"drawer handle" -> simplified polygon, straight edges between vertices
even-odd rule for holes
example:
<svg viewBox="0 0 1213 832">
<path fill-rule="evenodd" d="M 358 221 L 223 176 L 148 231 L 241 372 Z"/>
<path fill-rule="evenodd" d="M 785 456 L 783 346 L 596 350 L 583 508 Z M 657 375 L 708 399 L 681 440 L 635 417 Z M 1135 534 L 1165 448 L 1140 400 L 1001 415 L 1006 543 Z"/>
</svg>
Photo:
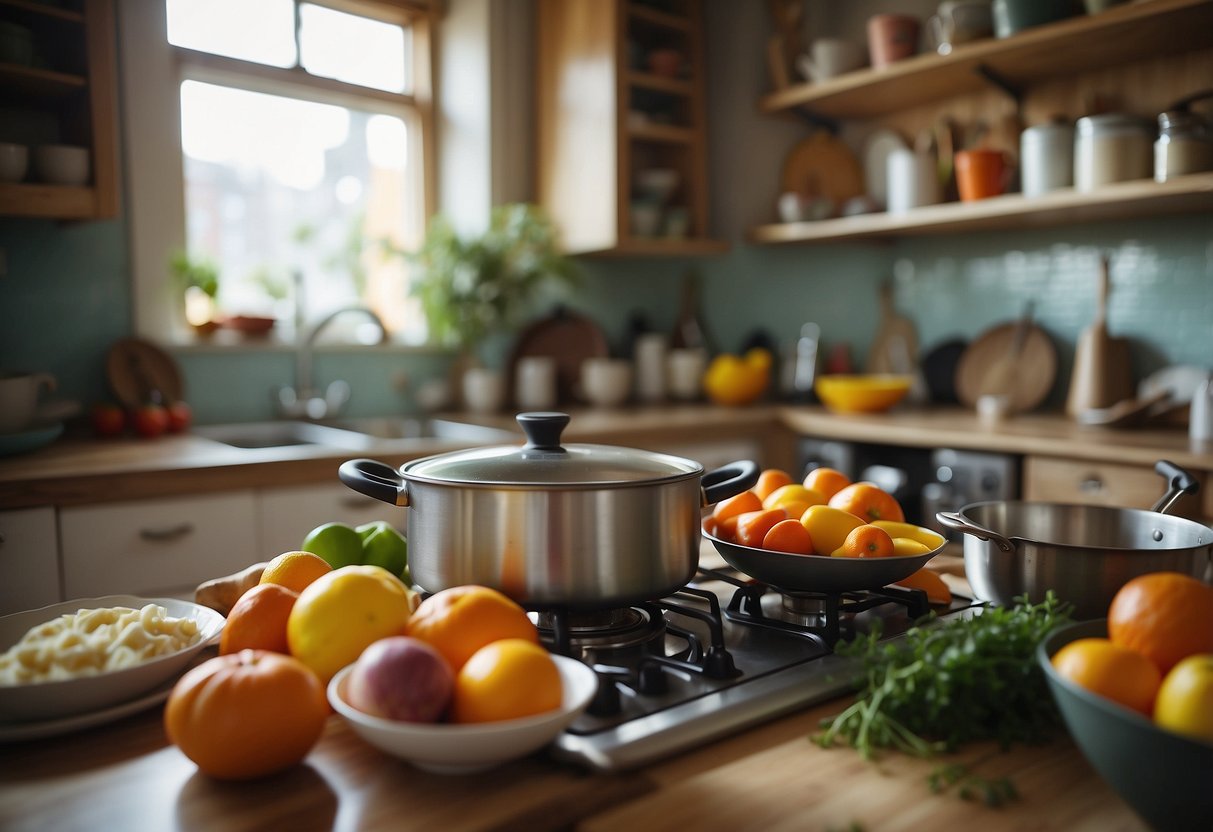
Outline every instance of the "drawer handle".
<svg viewBox="0 0 1213 832">
<path fill-rule="evenodd" d="M 139 533 L 140 538 L 147 541 L 160 542 L 176 540 L 193 533 L 194 525 L 188 521 L 172 526 L 141 529 Z"/>
<path fill-rule="evenodd" d="M 1079 490 L 1086 493 L 1098 493 L 1104 491 L 1104 484 L 1101 478 L 1097 475 L 1089 475 L 1079 482 Z"/>
</svg>

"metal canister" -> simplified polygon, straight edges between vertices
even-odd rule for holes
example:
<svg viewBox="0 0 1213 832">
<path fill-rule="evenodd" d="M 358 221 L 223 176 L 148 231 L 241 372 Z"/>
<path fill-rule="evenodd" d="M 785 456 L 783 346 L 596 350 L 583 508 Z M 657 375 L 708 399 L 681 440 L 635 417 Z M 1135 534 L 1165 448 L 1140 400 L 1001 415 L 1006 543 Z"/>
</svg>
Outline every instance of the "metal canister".
<svg viewBox="0 0 1213 832">
<path fill-rule="evenodd" d="M 1205 118 L 1189 110 L 1181 109 L 1163 112 L 1158 116 L 1159 135 L 1154 145 L 1154 179 L 1163 183 L 1173 176 L 1213 170 L 1213 128 Z"/>
<path fill-rule="evenodd" d="M 1088 191 L 1111 183 L 1152 177 L 1152 145 L 1154 137 L 1151 124 L 1144 119 L 1128 114 L 1111 113 L 1080 118 L 1076 124 L 1074 155 L 1074 186 L 1079 191 Z"/>
<path fill-rule="evenodd" d="M 1074 128 L 1070 124 L 1055 121 L 1030 127 L 1023 130 L 1020 137 L 1020 156 L 1022 191 L 1025 196 L 1034 196 L 1072 185 L 1074 168 Z"/>
</svg>

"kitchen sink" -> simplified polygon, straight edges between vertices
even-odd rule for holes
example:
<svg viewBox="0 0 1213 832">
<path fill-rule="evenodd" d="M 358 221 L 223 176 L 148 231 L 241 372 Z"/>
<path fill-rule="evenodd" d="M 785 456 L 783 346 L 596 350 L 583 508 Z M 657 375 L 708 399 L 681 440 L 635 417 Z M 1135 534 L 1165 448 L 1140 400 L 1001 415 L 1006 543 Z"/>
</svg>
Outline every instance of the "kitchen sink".
<svg viewBox="0 0 1213 832">
<path fill-rule="evenodd" d="M 386 440 L 432 439 L 473 444 L 498 444 L 517 441 L 521 438 L 514 433 L 504 429 L 444 419 L 399 417 L 371 417 L 331 421 L 323 424 L 344 431 L 350 431 Z"/>
<path fill-rule="evenodd" d="M 226 424 L 194 427 L 193 432 L 198 436 L 235 447 L 253 449 L 307 445 L 316 445 L 353 448 L 365 447 L 369 442 L 366 435 L 325 425 L 307 422 L 275 420 L 263 422 Z"/>
<path fill-rule="evenodd" d="M 518 440 L 517 436 L 507 430 L 441 419 L 396 417 L 371 417 L 319 423 L 291 420 L 278 420 L 261 422 L 226 424 L 194 427 L 193 432 L 198 436 L 238 448 L 257 449 L 310 445 L 344 448 L 356 450 L 369 448 L 379 443 L 415 440 L 441 440 L 471 444 L 497 444 Z"/>
</svg>

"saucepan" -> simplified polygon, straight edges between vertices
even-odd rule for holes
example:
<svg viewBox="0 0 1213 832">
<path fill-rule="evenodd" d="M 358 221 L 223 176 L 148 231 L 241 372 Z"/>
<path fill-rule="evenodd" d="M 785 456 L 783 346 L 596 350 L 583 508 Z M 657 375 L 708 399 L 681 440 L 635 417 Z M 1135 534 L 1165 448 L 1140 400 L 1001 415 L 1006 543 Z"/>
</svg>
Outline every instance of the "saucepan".
<svg viewBox="0 0 1213 832">
<path fill-rule="evenodd" d="M 703 536 L 710 541 L 728 564 L 743 573 L 762 582 L 786 591 L 834 593 L 878 589 L 908 577 L 922 567 L 946 546 L 945 540 L 936 548 L 920 555 L 873 558 L 859 558 L 793 554 L 751 547 L 722 540 L 703 530 Z"/>
<path fill-rule="evenodd" d="M 1104 617 L 1115 593 L 1130 579 L 1151 572 L 1176 571 L 1209 581 L 1213 574 L 1213 530 L 1197 522 L 1165 513 L 1183 493 L 1195 493 L 1199 484 L 1190 474 L 1167 460 L 1159 460 L 1154 469 L 1168 480 L 1168 490 L 1150 510 L 1098 506 L 994 501 L 968 504 L 958 512 L 939 512 L 935 517 L 947 528 L 964 533 L 965 572 L 977 599 L 1008 606 L 1019 596 L 1026 596 L 1030 602 L 1039 603 L 1048 591 L 1073 605 L 1072 617 L 1085 620 Z"/>
<path fill-rule="evenodd" d="M 561 443 L 561 434 L 571 419 L 565 413 L 533 412 L 516 416 L 527 440 L 523 445 L 483 447 L 432 456 L 406 463 L 399 470 L 371 459 L 354 459 L 341 464 L 338 476 L 351 489 L 394 505 L 408 507 L 409 571 L 420 589 L 432 592 L 468 583 L 491 586 L 530 606 L 598 607 L 620 606 L 669 595 L 690 581 L 698 564 L 701 509 L 754 486 L 760 471 L 757 463 L 745 459 L 706 473 L 699 463 L 672 455 L 606 445 Z"/>
</svg>

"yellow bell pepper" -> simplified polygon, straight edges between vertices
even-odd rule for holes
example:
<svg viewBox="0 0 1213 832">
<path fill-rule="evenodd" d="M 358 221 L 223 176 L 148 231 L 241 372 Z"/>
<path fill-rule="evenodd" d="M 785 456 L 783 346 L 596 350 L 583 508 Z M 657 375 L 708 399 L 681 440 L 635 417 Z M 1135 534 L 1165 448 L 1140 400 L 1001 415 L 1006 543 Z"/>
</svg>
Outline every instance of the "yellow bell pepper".
<svg viewBox="0 0 1213 832">
<path fill-rule="evenodd" d="M 710 364 L 704 378 L 704 387 L 709 397 L 713 402 L 724 405 L 743 405 L 755 401 L 765 393 L 770 381 L 772 357 L 766 349 L 754 348 L 741 357 L 730 354 L 722 354 L 715 357 Z"/>
</svg>

